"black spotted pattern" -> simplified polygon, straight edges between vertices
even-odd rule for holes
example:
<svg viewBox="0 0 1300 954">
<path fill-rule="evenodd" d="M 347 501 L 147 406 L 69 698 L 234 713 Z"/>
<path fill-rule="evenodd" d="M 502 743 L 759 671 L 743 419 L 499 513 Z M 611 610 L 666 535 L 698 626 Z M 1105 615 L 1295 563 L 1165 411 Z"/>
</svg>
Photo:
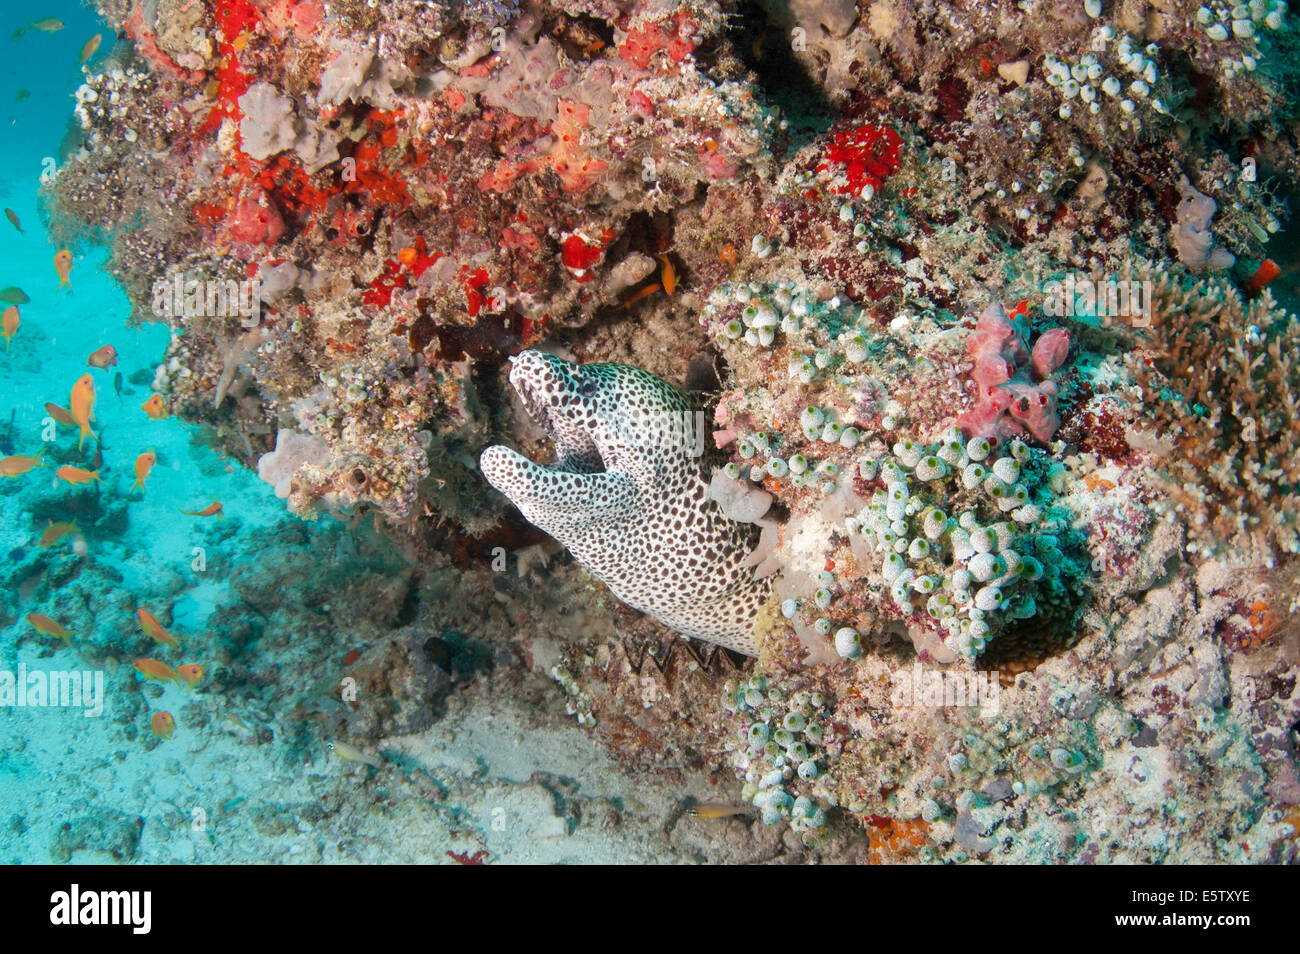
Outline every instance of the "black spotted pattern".
<svg viewBox="0 0 1300 954">
<path fill-rule="evenodd" d="M 756 615 L 770 593 L 771 580 L 754 580 L 752 567 L 742 565 L 757 539 L 757 527 L 730 521 L 707 495 L 707 429 L 708 419 L 696 416 L 684 396 L 669 384 L 641 369 L 619 364 L 577 365 L 539 351 L 526 351 L 514 358 L 509 377 L 530 415 L 546 428 L 556 447 L 557 462 L 544 467 L 500 445 L 487 448 L 479 459 L 483 474 L 533 523 L 555 538 L 620 599 L 683 634 L 757 656 L 752 630 Z"/>
</svg>

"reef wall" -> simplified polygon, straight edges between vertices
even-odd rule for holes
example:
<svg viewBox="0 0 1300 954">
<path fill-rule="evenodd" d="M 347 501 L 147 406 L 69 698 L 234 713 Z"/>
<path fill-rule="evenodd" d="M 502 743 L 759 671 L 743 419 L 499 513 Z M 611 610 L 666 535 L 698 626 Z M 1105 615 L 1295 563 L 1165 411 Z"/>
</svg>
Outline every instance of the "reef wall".
<svg viewBox="0 0 1300 954">
<path fill-rule="evenodd" d="M 788 856 L 869 860 L 1295 861 L 1298 813 L 1296 572 L 1300 338 L 1284 224 L 1296 174 L 1297 33 L 1283 3 L 1112 2 L 612 2 L 489 3 L 104 0 L 99 11 L 130 38 L 86 71 L 65 163 L 47 193 L 67 244 L 103 238 L 140 321 L 164 321 L 175 331 L 153 385 L 171 408 L 260 475 L 302 516 L 375 517 L 445 595 L 426 624 L 477 627 L 518 663 L 553 677 L 576 718 L 630 770 L 707 774 L 782 829 Z M 725 480 L 762 489 L 774 503 L 754 562 L 777 574 L 753 662 L 672 635 L 603 592 L 484 482 L 475 463 L 483 446 L 505 441 L 538 458 L 545 442 L 506 384 L 505 359 L 530 346 L 584 361 L 618 361 L 713 391 L 709 436 Z M 375 717 L 350 732 L 371 738 L 418 729 Z M 252 311 L 232 305 L 246 282 L 258 282 Z M 452 604 L 479 593 L 471 619 Z"/>
</svg>

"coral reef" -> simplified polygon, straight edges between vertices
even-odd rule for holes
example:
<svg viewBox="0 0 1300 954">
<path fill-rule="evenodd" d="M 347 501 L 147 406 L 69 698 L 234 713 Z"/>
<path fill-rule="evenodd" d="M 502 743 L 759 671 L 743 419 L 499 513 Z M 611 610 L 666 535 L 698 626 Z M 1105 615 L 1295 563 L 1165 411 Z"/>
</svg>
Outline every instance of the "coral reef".
<svg viewBox="0 0 1300 954">
<path fill-rule="evenodd" d="M 1300 552 L 1296 489 L 1300 484 L 1300 422 L 1296 415 L 1300 391 L 1300 372 L 1295 357 L 1300 338 L 1300 320 L 1277 305 L 1268 290 L 1248 302 L 1236 288 L 1212 281 L 1182 284 L 1165 278 L 1156 289 L 1148 334 L 1141 340 L 1141 356 L 1131 363 L 1148 416 L 1138 424 L 1156 450 L 1170 479 L 1167 492 L 1202 540 L 1189 546 L 1208 554 L 1231 553 L 1272 566 L 1275 552 Z"/>
<path fill-rule="evenodd" d="M 312 694 L 293 700 L 298 765 L 330 734 L 436 765 L 429 737 L 518 688 L 557 725 L 566 713 L 627 771 L 737 803 L 716 818 L 672 815 L 694 857 L 732 860 L 1294 862 L 1300 789 L 1295 604 L 1298 495 L 1295 258 L 1283 231 L 1298 174 L 1296 26 L 1280 0 L 1242 4 L 845 2 L 392 2 L 100 0 L 100 13 L 130 38 L 86 70 L 63 165 L 45 190 L 61 246 L 103 240 L 137 318 L 173 331 L 152 383 L 171 411 L 261 477 L 296 515 L 374 521 L 372 565 L 341 558 L 324 583 L 301 584 L 322 562 L 288 548 L 231 577 L 243 600 L 305 638 L 301 648 L 234 607 L 218 613 L 225 649 L 211 697 L 264 699 L 280 677 L 253 652 L 263 642 Z M 62 555 L 31 551 L 10 572 L 14 590 L 71 619 L 129 620 L 131 601 L 106 602 Z M 305 608 L 343 602 L 369 626 L 356 677 L 376 699 L 323 702 L 340 673 Z M 619 398 L 684 413 L 683 381 L 714 423 L 698 455 L 669 449 Z M 257 283 L 255 313 L 188 303 L 190 285 Z M 563 806 L 579 797 L 549 777 L 509 797 Z M 127 518 L 114 502 L 85 503 L 91 537 Z M 411 770 L 403 782 L 453 816 L 452 799 Z M 73 832 L 58 855 L 129 839 Z M 300 530 L 318 546 L 344 548 L 332 522 Z M 547 816 L 547 831 L 585 832 L 562 807 Z M 84 647 L 96 659 L 138 647 Z"/>
</svg>

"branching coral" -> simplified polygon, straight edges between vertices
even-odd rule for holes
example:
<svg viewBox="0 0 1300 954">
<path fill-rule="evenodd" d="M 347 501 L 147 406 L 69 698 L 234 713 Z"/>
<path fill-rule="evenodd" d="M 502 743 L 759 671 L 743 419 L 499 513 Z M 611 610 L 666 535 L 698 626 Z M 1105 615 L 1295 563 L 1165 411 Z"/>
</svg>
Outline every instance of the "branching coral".
<svg viewBox="0 0 1300 954">
<path fill-rule="evenodd" d="M 1300 552 L 1297 489 L 1300 479 L 1300 319 L 1278 307 L 1268 290 L 1249 303 L 1229 283 L 1210 280 L 1184 286 L 1165 276 L 1156 287 L 1149 334 L 1131 364 L 1147 410 L 1147 428 L 1170 452 L 1162 462 L 1168 476 L 1168 490 L 1205 535 L 1196 545 L 1204 552 L 1222 551 L 1225 546 L 1242 546 L 1247 536 L 1267 549 Z"/>
</svg>

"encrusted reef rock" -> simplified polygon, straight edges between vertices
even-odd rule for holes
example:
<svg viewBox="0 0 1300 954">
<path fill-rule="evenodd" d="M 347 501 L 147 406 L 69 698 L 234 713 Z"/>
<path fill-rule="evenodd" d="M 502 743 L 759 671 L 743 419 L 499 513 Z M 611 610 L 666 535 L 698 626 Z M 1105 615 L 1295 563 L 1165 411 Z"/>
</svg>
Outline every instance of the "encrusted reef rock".
<svg viewBox="0 0 1300 954">
<path fill-rule="evenodd" d="M 177 330 L 153 382 L 172 410 L 261 474 L 296 513 L 376 517 L 421 567 L 349 591 L 375 599 L 387 630 L 470 633 L 501 672 L 524 665 L 552 681 L 560 706 L 635 771 L 709 773 L 782 832 L 753 856 L 868 860 L 1295 861 L 1300 820 L 1296 608 L 1300 457 L 1294 252 L 1277 241 L 1300 167 L 1294 129 L 1297 29 L 1284 3 L 1060 4 L 629 2 L 450 3 L 281 0 L 140 4 L 102 0 L 100 11 L 129 37 L 87 69 L 65 162 L 48 188 L 55 236 L 69 244 L 102 235 L 139 316 Z M 530 384 L 516 407 L 505 362 L 522 351 L 510 378 L 535 365 L 562 368 L 571 385 L 652 374 L 675 386 L 706 366 L 714 417 L 703 455 L 687 469 L 656 444 L 595 433 L 581 392 L 550 406 Z M 366 657 L 375 691 L 429 702 L 446 688 L 397 642 Z M 420 720 L 341 711 L 334 699 L 302 703 L 309 719 L 354 719 L 364 733 L 412 730 Z M 611 588 L 600 588 L 484 482 L 479 457 L 489 479 Z M 261 630 L 233 613 L 229 655 L 242 666 Z M 239 310 L 221 289 L 257 280 L 256 308 Z M 437 618 L 407 619 L 407 590 L 438 602 Z M 666 634 L 671 629 L 759 655 L 753 662 Z M 230 687 L 257 694 L 270 676 L 239 668 Z M 647 510 L 676 479 L 690 504 Z M 69 573 L 50 556 L 31 556 L 23 568 Z M 250 603 L 268 595 L 241 576 Z"/>
</svg>

